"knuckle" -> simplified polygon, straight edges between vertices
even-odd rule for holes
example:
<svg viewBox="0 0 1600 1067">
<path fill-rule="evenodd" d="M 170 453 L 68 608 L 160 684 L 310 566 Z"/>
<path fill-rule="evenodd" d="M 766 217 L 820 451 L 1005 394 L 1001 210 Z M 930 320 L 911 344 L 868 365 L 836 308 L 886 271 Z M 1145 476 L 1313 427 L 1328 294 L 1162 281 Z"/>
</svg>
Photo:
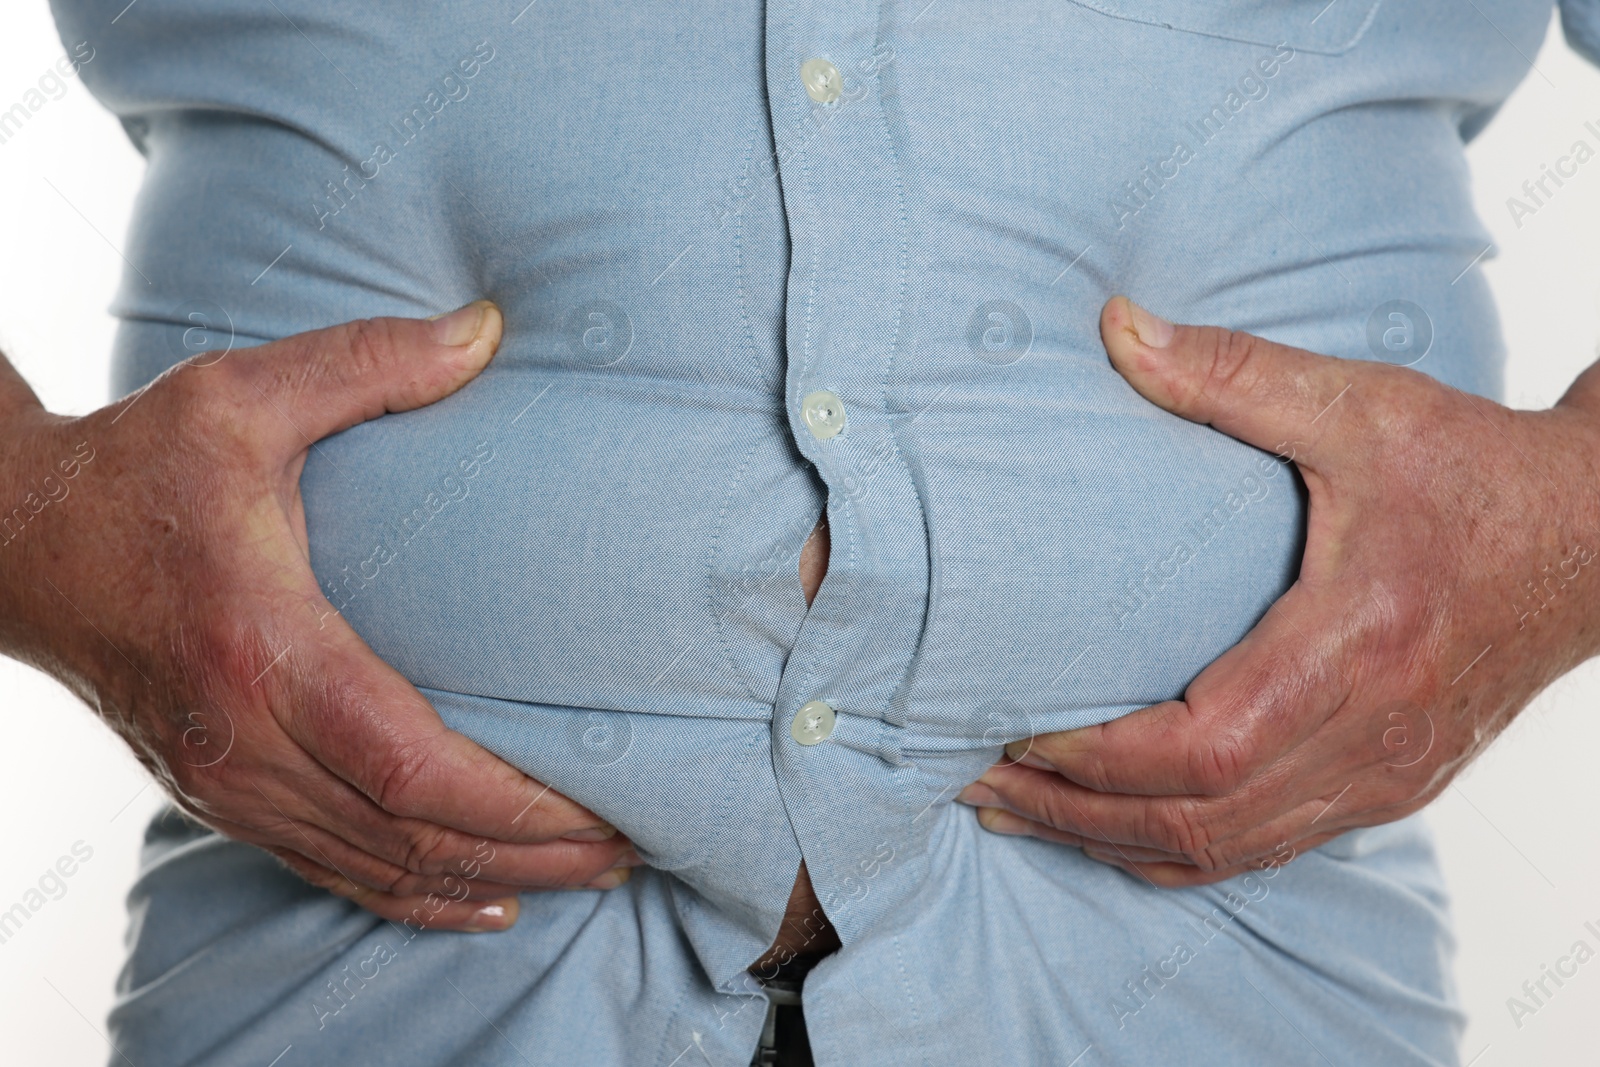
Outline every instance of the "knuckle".
<svg viewBox="0 0 1600 1067">
<path fill-rule="evenodd" d="M 1047 734 L 1028 739 L 1027 753 L 1043 758 L 1056 772 L 1099 792 L 1114 791 L 1110 771 L 1100 748 L 1095 745 L 1084 746 L 1067 739 L 1064 734 Z"/>
<path fill-rule="evenodd" d="M 564 797 L 551 788 L 542 790 L 515 815 L 515 823 L 505 828 L 524 836 L 516 838 L 521 841 L 524 837 L 542 841 L 556 838 L 594 824 L 593 817 L 585 820 Z"/>
<path fill-rule="evenodd" d="M 339 327 L 339 337 L 344 349 L 342 377 L 364 378 L 379 372 L 390 363 L 397 346 L 393 320 L 380 318 L 353 320 Z"/>
<path fill-rule="evenodd" d="M 1349 614 L 1349 625 L 1353 631 L 1348 645 L 1372 668 L 1381 668 L 1386 686 L 1426 707 L 1444 687 L 1448 659 L 1445 644 L 1449 634 L 1436 625 L 1441 598 L 1431 586 L 1425 568 L 1414 568 L 1415 573 L 1386 574 L 1382 580 L 1370 583 L 1365 601 Z"/>
<path fill-rule="evenodd" d="M 1159 848 L 1180 855 L 1189 863 L 1210 869 L 1214 861 L 1210 853 L 1213 837 L 1192 804 L 1182 801 L 1150 808 L 1145 835 Z"/>
<path fill-rule="evenodd" d="M 1214 843 L 1192 859 L 1196 869 L 1205 873 L 1225 877 L 1231 877 L 1241 873 L 1239 867 L 1249 858 L 1241 850 L 1243 846 L 1236 843 Z"/>
<path fill-rule="evenodd" d="M 365 855 L 354 858 L 347 866 L 343 874 L 359 879 L 361 886 L 372 892 L 395 895 L 403 895 L 406 886 L 419 882 L 421 878 L 409 872 L 406 868 L 378 855 Z"/>
<path fill-rule="evenodd" d="M 429 802 L 429 788 L 438 772 L 438 754 L 430 737 L 412 737 L 406 741 L 385 736 L 377 695 L 358 686 L 349 700 L 333 705 L 365 724 L 360 741 L 370 744 L 375 741 L 384 746 L 371 764 L 373 771 L 365 778 L 372 783 L 367 792 L 379 808 L 404 819 L 429 819 L 434 813 Z M 344 726 L 344 733 L 350 734 L 349 726 Z"/>
<path fill-rule="evenodd" d="M 598 861 L 574 856 L 570 858 L 564 858 L 553 864 L 548 877 L 552 886 L 582 886 L 609 870 L 614 865 L 608 860 Z"/>
<path fill-rule="evenodd" d="M 399 869 L 380 883 L 380 887 L 385 893 L 401 898 L 425 895 L 436 890 L 438 878 L 404 869 Z"/>
<path fill-rule="evenodd" d="M 1196 341 L 1196 348 L 1200 357 L 1203 373 L 1198 376 L 1195 387 L 1197 398 L 1214 399 L 1246 384 L 1262 341 L 1250 334 L 1221 327 L 1201 327 Z"/>
<path fill-rule="evenodd" d="M 1102 756 L 1097 753 L 1081 753 L 1074 756 L 1070 763 L 1071 778 L 1096 792 L 1109 793 L 1117 791 L 1117 783 Z"/>
<path fill-rule="evenodd" d="M 1404 401 L 1391 388 L 1378 391 L 1362 407 L 1363 431 L 1369 440 L 1382 442 L 1381 457 L 1386 458 L 1391 468 L 1402 468 L 1410 457 L 1409 447 L 1418 441 L 1419 426 L 1412 405 Z"/>
<path fill-rule="evenodd" d="M 1019 795 L 1013 795 L 1011 803 L 1027 817 L 1060 831 L 1074 831 L 1081 820 L 1077 815 L 1076 806 L 1066 794 L 1056 787 L 1040 790 L 1025 790 Z"/>
<path fill-rule="evenodd" d="M 537 883 L 547 888 L 567 888 L 583 886 L 604 872 L 607 868 L 583 865 L 568 861 L 554 863 L 541 873 Z"/>
<path fill-rule="evenodd" d="M 1227 796 L 1237 791 L 1258 770 L 1260 757 L 1251 727 L 1262 718 L 1253 710 L 1277 703 L 1263 681 L 1253 676 L 1217 683 L 1198 682 L 1190 688 L 1182 707 L 1183 718 L 1173 724 L 1171 738 L 1183 746 L 1181 787 L 1193 794 L 1212 797 Z"/>
<path fill-rule="evenodd" d="M 528 884 L 548 888 L 565 888 L 582 886 L 616 865 L 616 854 L 608 851 L 565 847 L 553 847 L 545 850 L 527 869 L 524 877 L 513 879 L 502 875 L 502 881 Z"/>
<path fill-rule="evenodd" d="M 1392 444 L 1423 443 L 1431 428 L 1435 433 L 1440 422 L 1448 418 L 1451 398 L 1432 377 L 1411 368 L 1382 366 L 1358 368 L 1374 377 L 1367 389 L 1369 403 L 1363 406 L 1368 418 L 1368 431 Z"/>
<path fill-rule="evenodd" d="M 450 863 L 453 857 L 452 836 L 447 830 L 433 825 L 423 824 L 412 829 L 407 836 L 406 851 L 403 865 L 406 871 L 420 875 L 435 876 L 450 870 Z"/>
<path fill-rule="evenodd" d="M 1385 574 L 1370 583 L 1366 591 L 1365 603 L 1359 609 L 1358 619 L 1373 640 L 1382 642 L 1394 635 L 1414 634 L 1427 619 L 1428 581 L 1422 568 Z"/>
<path fill-rule="evenodd" d="M 1233 794 L 1249 779 L 1255 768 L 1257 758 L 1252 745 L 1244 738 L 1230 730 L 1214 737 L 1206 738 L 1191 750 L 1188 773 L 1192 790 L 1201 796 L 1224 797 Z"/>
<path fill-rule="evenodd" d="M 360 792 L 390 814 L 404 818 L 418 816 L 414 794 L 429 757 L 420 741 L 403 742 L 395 738 L 391 717 L 386 714 L 385 685 L 364 670 L 364 664 L 341 662 L 333 665 L 323 664 L 316 670 L 297 671 L 293 675 L 293 700 L 287 701 L 281 711 L 292 719 L 292 730 L 314 738 L 324 761 L 337 768 Z M 277 667 L 267 677 L 277 674 Z"/>
<path fill-rule="evenodd" d="M 416 794 L 430 775 L 434 759 L 421 739 L 394 745 L 380 760 L 372 797 L 386 812 L 403 817 L 416 817 L 421 814 Z"/>
</svg>

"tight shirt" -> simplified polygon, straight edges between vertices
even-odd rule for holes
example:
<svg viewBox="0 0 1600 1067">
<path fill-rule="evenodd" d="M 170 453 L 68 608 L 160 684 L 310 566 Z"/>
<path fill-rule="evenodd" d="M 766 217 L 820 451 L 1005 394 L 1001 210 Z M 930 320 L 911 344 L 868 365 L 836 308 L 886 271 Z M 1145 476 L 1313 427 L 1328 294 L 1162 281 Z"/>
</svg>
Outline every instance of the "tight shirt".
<svg viewBox="0 0 1600 1067">
<path fill-rule="evenodd" d="M 1485 397 L 1500 391 L 1502 347 L 1480 265 L 1493 252 L 1470 203 L 1463 148 L 1523 76 L 1552 15 L 1550 2 L 1175 0 L 858 0 L 594 3 L 277 0 L 54 0 L 64 44 L 94 46 L 80 73 L 149 160 L 117 299 L 116 391 L 133 389 L 172 364 L 363 316 L 426 316 L 487 296 L 506 314 L 501 351 L 481 377 L 438 405 L 361 424 L 316 446 L 302 477 L 313 567 L 330 603 L 458 729 L 620 827 L 650 864 L 624 890 L 527 896 L 516 932 L 477 938 L 398 929 L 293 880 L 256 852 L 164 817 L 153 826 L 113 1035 L 124 1052 L 178 1063 L 331 1062 L 340 1053 L 391 1063 L 745 1063 L 764 1014 L 745 969 L 773 939 L 801 858 L 844 945 L 807 979 L 806 1012 L 817 1062 L 1307 1063 L 1308 1045 L 1350 1062 L 1452 1064 L 1457 1029 L 1443 896 L 1426 836 L 1414 821 L 1353 834 L 1284 866 L 1203 890 L 1161 891 L 1052 844 L 987 836 L 952 798 L 1016 738 L 1104 721 L 1172 697 L 1255 624 L 1297 575 L 1306 502 L 1292 465 L 1144 402 L 1109 365 L 1096 330 L 1101 304 L 1119 291 L 1174 321 L 1217 323 L 1330 355 L 1401 363 Z M 833 541 L 826 582 L 808 610 L 795 569 L 801 545 L 825 509 Z M 1592 5 L 1565 8 L 1574 45 L 1600 40 Z"/>
</svg>

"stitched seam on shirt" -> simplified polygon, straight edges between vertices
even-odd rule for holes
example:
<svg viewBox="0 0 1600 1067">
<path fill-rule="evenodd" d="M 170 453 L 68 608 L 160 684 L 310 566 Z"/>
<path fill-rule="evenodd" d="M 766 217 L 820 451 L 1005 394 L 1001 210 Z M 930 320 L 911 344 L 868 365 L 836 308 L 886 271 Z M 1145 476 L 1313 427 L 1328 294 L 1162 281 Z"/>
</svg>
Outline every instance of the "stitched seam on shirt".
<svg viewBox="0 0 1600 1067">
<path fill-rule="evenodd" d="M 671 1049 L 672 1038 L 675 1028 L 684 1014 L 684 1003 L 689 997 L 692 990 L 689 985 L 685 985 L 667 1016 L 667 1020 L 663 1030 L 657 1053 L 654 1059 L 656 1063 L 665 1064 L 670 1062 L 666 1055 Z"/>
<path fill-rule="evenodd" d="M 1113 11 L 1098 0 L 1069 0 L 1074 4 L 1108 18 L 1170 32 L 1187 34 L 1237 44 L 1271 47 L 1268 37 L 1276 37 L 1276 34 L 1263 33 L 1260 39 L 1237 36 L 1215 30 L 1161 22 L 1122 12 Z M 1370 29 L 1384 0 L 1368 0 L 1369 5 L 1365 18 L 1348 41 L 1316 46 L 1306 43 L 1304 38 L 1284 42 L 1299 51 L 1314 54 L 1333 56 L 1342 55 L 1355 47 Z M 1185 5 L 1179 4 L 1177 8 L 1182 11 Z"/>
<path fill-rule="evenodd" d="M 888 393 L 890 378 L 899 358 L 909 282 L 910 220 L 907 208 L 904 168 L 889 119 L 883 91 L 883 69 L 881 65 L 872 72 L 877 89 L 876 98 L 883 133 L 893 165 L 901 236 L 900 265 L 900 290 L 898 294 L 894 330 L 889 346 L 889 359 L 885 362 L 881 382 L 880 409 L 888 426 L 897 462 L 904 472 L 918 507 L 918 517 L 923 534 L 925 588 L 922 614 L 916 638 L 901 676 L 880 714 L 886 720 L 892 708 L 908 694 L 924 644 L 931 618 L 934 578 L 932 537 L 923 485 L 915 475 L 904 449 L 898 420 L 890 413 Z M 884 40 L 885 13 L 880 3 L 874 42 L 874 55 Z"/>
<path fill-rule="evenodd" d="M 746 147 L 741 173 L 750 186 L 751 192 L 748 197 L 742 198 L 733 238 L 733 247 L 736 268 L 735 274 L 740 320 L 743 327 L 747 357 L 754 368 L 760 370 L 761 362 L 749 311 L 749 293 L 746 283 L 746 213 L 754 205 L 756 180 L 750 173 L 758 134 L 752 134 Z M 781 383 L 777 391 L 781 398 L 783 392 Z"/>
<path fill-rule="evenodd" d="M 920 1033 L 920 1017 L 915 996 L 912 991 L 907 971 L 901 937 L 897 935 L 892 938 L 896 961 L 907 1006 L 912 1019 L 914 1031 Z M 931 1067 L 928 1051 L 924 1047 L 922 1055 L 923 1067 Z"/>
</svg>

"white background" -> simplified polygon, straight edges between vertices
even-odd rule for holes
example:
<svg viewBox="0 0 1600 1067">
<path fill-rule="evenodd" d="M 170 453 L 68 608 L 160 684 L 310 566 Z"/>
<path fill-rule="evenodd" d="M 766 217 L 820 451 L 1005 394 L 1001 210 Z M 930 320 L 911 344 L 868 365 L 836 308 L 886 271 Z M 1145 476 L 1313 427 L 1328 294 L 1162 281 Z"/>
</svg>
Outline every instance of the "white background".
<svg viewBox="0 0 1600 1067">
<path fill-rule="evenodd" d="M 1581 938 L 1600 948 L 1582 924 L 1600 918 L 1600 835 L 1594 832 L 1600 758 L 1600 671 L 1592 663 L 1547 692 L 1431 809 L 1455 900 L 1460 942 L 1458 975 L 1471 1018 L 1461 1058 L 1475 1067 L 1600 1063 L 1600 960 L 1590 961 L 1535 1014 L 1514 1025 L 1506 1001 Z M 32 671 L 0 658 L 0 809 L 6 820 L 0 862 L 0 912 L 11 906 L 78 840 L 94 849 L 59 900 L 52 900 L 0 949 L 0 1061 L 10 1064 L 94 1064 L 111 1055 L 102 1035 L 126 923 L 122 900 L 133 874 L 141 827 L 157 805 L 157 789 L 116 739 L 62 689 Z M 104 403 L 113 322 L 105 311 L 122 267 L 119 253 L 142 164 L 115 122 L 75 80 L 64 98 L 49 103 L 0 150 L 0 340 L 51 409 L 80 414 Z M 1571 54 L 1553 32 L 1527 81 L 1469 153 L 1480 212 L 1494 234 L 1499 256 L 1485 267 L 1500 303 L 1510 351 L 1509 395 L 1517 407 L 1547 407 L 1592 357 L 1600 326 L 1600 158 L 1590 162 L 1535 215 L 1514 226 L 1505 201 L 1580 137 L 1599 144 L 1581 123 L 1600 119 L 1600 76 Z M 42 0 L 9 4 L 0 41 L 0 111 L 18 101 L 63 52 Z"/>
</svg>

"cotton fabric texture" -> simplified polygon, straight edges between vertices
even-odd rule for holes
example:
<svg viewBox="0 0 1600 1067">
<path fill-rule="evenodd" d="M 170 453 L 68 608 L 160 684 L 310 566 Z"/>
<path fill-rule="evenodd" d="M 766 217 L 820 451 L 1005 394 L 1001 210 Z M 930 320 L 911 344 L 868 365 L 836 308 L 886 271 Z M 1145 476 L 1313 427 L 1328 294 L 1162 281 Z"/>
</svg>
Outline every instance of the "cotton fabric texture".
<svg viewBox="0 0 1600 1067">
<path fill-rule="evenodd" d="M 54 0 L 64 42 L 95 46 L 82 76 L 150 160 L 117 300 L 116 390 L 134 389 L 177 361 L 365 316 L 428 316 L 486 296 L 505 310 L 503 346 L 483 376 L 438 405 L 365 423 L 316 446 L 303 476 L 313 566 L 333 605 L 461 731 L 622 828 L 650 862 L 622 889 L 526 895 L 514 931 L 475 937 L 397 927 L 299 882 L 263 854 L 164 815 L 151 827 L 110 1036 L 136 1064 L 746 1064 L 766 1010 L 747 968 L 773 939 L 801 858 L 845 946 L 808 977 L 804 1005 L 817 1064 L 1456 1063 L 1460 1029 L 1444 891 L 1425 829 L 1414 819 L 1349 835 L 1284 865 L 1211 887 L 1162 891 L 1062 846 L 987 834 L 953 797 L 1016 738 L 1108 720 L 1170 697 L 1247 632 L 1296 576 L 1306 504 L 1291 466 L 1144 402 L 1109 365 L 1096 330 L 1101 304 L 1120 291 L 1173 320 L 1222 324 L 1327 354 L 1400 363 L 1490 398 L 1500 392 L 1502 352 L 1461 150 L 1525 74 L 1552 14 L 1549 2 L 1158 0 L 538 3 L 154 0 Z M 795 570 L 799 548 L 825 508 L 833 537 L 828 579 L 808 611 Z M 1600 16 L 1577 0 L 1563 6 L 1569 40 L 1593 56 Z M 803 746 L 791 726 L 811 700 L 836 713 L 827 738 Z"/>
</svg>

